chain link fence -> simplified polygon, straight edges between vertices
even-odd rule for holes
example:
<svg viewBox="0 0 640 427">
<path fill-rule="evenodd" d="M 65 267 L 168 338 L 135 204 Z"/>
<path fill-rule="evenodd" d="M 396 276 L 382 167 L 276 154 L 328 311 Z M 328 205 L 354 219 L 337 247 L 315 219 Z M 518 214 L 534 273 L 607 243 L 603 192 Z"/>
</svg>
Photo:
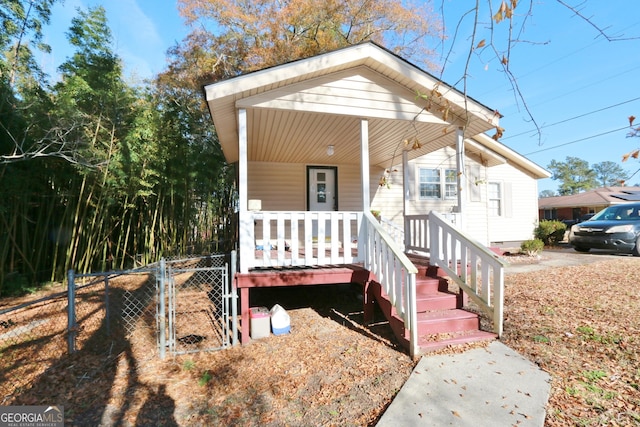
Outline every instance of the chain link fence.
<svg viewBox="0 0 640 427">
<path fill-rule="evenodd" d="M 231 291 L 227 259 L 223 256 L 181 261 L 167 261 L 168 294 L 167 303 L 168 310 L 167 323 L 168 348 L 173 355 L 222 349 L 236 343 L 237 334 L 235 304 L 235 296 Z"/>
<path fill-rule="evenodd" d="M 0 305 L 0 405 L 52 366 L 62 361 L 71 353 L 96 354 L 112 357 L 129 347 L 143 348 L 149 356 L 165 358 L 167 348 L 172 355 L 191 352 L 223 349 L 237 342 L 236 311 L 236 296 L 229 284 L 230 271 L 235 271 L 233 256 L 216 255 L 184 259 L 162 260 L 157 264 L 133 270 L 75 275 L 73 271 L 69 271 L 67 291 L 54 293 L 31 301 L 24 299 L 9 307 Z"/>
<path fill-rule="evenodd" d="M 134 342 L 146 343 L 149 350 L 155 352 L 157 345 L 156 298 L 158 278 L 162 273 L 157 266 L 153 267 L 117 272 L 85 274 L 76 276 L 70 271 L 68 282 L 74 285 L 69 288 L 68 352 L 84 351 L 96 354 L 109 354 L 118 353 Z"/>
<path fill-rule="evenodd" d="M 27 386 L 34 375 L 40 374 L 67 354 L 66 342 L 67 332 L 67 292 L 57 292 L 44 297 L 35 299 L 21 298 L 19 303 L 9 307 L 0 307 L 0 406 L 14 393 Z"/>
</svg>

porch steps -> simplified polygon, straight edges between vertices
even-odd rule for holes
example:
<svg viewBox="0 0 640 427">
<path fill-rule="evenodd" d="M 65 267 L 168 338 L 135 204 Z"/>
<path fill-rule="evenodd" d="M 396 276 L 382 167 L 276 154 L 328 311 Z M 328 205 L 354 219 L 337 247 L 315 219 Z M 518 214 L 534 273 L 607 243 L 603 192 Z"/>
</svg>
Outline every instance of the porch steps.
<svg viewBox="0 0 640 427">
<path fill-rule="evenodd" d="M 417 264 L 419 272 L 416 279 L 416 297 L 418 328 L 418 343 L 421 353 L 426 353 L 451 346 L 496 339 L 497 335 L 493 333 L 480 330 L 480 320 L 477 314 L 463 309 L 463 295 L 448 291 L 448 281 L 441 276 L 441 272 L 435 267 L 423 264 Z M 388 321 L 394 334 L 402 346 L 409 349 L 410 343 L 409 331 L 404 327 L 404 322 L 391 303 L 389 297 L 377 282 L 371 290 L 375 299 Z"/>
</svg>

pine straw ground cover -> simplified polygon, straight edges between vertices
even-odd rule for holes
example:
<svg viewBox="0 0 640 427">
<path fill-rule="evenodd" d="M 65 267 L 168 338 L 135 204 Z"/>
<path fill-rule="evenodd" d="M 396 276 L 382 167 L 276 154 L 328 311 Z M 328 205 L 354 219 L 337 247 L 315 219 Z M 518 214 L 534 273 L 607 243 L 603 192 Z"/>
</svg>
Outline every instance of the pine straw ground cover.
<svg viewBox="0 0 640 427">
<path fill-rule="evenodd" d="M 45 372 L 31 380 L 31 385 L 4 399 L 4 405 L 57 403 L 64 406 L 68 425 L 198 426 L 202 425 L 257 426 L 373 426 L 406 380 L 415 364 L 406 353 L 397 348 L 384 321 L 369 327 L 362 326 L 361 305 L 355 288 L 347 287 L 290 287 L 285 295 L 267 289 L 252 295 L 252 305 L 270 305 L 277 302 L 287 308 L 291 316 L 292 333 L 253 341 L 250 345 L 234 347 L 228 350 L 179 356 L 160 362 L 155 351 L 153 338 L 130 340 L 123 350 L 110 354 L 81 352 L 35 372 Z M 618 257 L 613 259 L 582 266 L 548 269 L 543 272 L 508 274 L 505 281 L 505 328 L 503 342 L 536 363 L 552 376 L 546 426 L 640 425 L 640 339 L 639 314 L 640 258 Z"/>
<path fill-rule="evenodd" d="M 620 257 L 587 265 L 548 269 L 542 275 L 538 272 L 507 275 L 505 282 L 505 317 L 503 342 L 537 364 L 551 375 L 551 395 L 547 409 L 546 426 L 575 426 L 640 426 L 640 259 L 624 256 Z"/>
</svg>

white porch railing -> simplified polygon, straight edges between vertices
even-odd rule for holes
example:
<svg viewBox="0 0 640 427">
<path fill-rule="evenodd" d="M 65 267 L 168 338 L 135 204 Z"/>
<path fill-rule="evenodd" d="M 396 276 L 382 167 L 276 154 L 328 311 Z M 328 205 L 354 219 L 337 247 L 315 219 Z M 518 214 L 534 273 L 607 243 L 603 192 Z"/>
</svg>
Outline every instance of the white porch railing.
<svg viewBox="0 0 640 427">
<path fill-rule="evenodd" d="M 436 265 L 444 270 L 448 275 L 493 320 L 494 332 L 501 336 L 503 329 L 504 275 L 505 263 L 497 255 L 481 244 L 459 230 L 438 213 L 432 211 L 429 215 L 429 228 L 430 264 Z"/>
<path fill-rule="evenodd" d="M 429 214 L 425 215 L 405 215 L 404 228 L 404 241 L 405 251 L 407 252 L 411 251 L 429 253 Z"/>
<path fill-rule="evenodd" d="M 404 253 L 405 242 L 404 235 L 404 230 L 392 221 L 384 217 L 380 217 L 379 221 L 383 228 L 387 233 L 399 247 Z"/>
<path fill-rule="evenodd" d="M 408 252 L 412 251 L 415 252 L 429 253 L 430 239 L 429 214 L 422 214 L 420 215 L 405 215 L 404 228 L 404 239 L 405 251 Z M 460 213 L 448 213 L 446 214 L 442 214 L 446 220 L 453 224 L 460 224 Z"/>
<path fill-rule="evenodd" d="M 359 235 L 362 219 L 362 212 L 333 211 L 329 212 L 309 211 L 286 212 L 282 211 L 249 211 L 245 214 L 249 216 L 245 222 L 247 230 L 241 230 L 241 269 L 247 271 L 251 268 L 261 267 L 306 266 L 337 264 L 348 264 L 362 262 L 364 258 L 359 245 Z"/>
<path fill-rule="evenodd" d="M 370 212 L 365 212 L 363 222 L 363 233 L 366 237 L 365 254 L 365 268 L 375 274 L 376 280 L 382 287 L 389 298 L 397 313 L 402 319 L 410 335 L 410 356 L 415 356 L 418 352 L 416 292 L 416 275 L 418 270 L 402 251 L 400 247 L 386 231 Z"/>
</svg>

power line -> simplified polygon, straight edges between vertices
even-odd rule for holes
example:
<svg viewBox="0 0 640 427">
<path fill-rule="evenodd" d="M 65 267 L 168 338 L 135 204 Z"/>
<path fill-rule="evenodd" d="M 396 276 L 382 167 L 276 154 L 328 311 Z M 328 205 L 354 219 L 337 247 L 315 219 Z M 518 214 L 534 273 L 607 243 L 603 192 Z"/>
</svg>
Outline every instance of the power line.
<svg viewBox="0 0 640 427">
<path fill-rule="evenodd" d="M 547 98 L 543 101 L 539 103 L 530 107 L 537 107 L 549 103 L 566 96 L 577 92 L 581 92 L 590 87 L 600 85 L 603 79 L 601 76 L 599 79 L 591 83 L 584 85 L 580 87 L 556 96 L 552 98 Z M 605 80 L 611 80 L 615 78 L 619 77 L 625 74 L 630 73 L 640 68 L 640 66 L 634 67 L 606 77 Z"/>
<path fill-rule="evenodd" d="M 615 104 L 592 111 L 576 116 L 569 118 L 547 125 L 541 126 L 540 129 L 544 129 L 561 124 L 587 116 L 593 114 L 607 110 L 613 108 L 635 101 L 640 100 L 640 96 L 632 99 Z M 537 131 L 534 129 L 529 130 L 503 138 L 501 139 L 504 140 L 531 133 Z"/>
<path fill-rule="evenodd" d="M 525 156 L 531 155 L 561 147 L 579 142 L 595 138 L 623 130 L 627 130 L 630 128 L 627 126 L 621 128 L 605 132 L 587 137 L 557 145 L 543 149 L 535 151 L 525 154 Z"/>
</svg>

